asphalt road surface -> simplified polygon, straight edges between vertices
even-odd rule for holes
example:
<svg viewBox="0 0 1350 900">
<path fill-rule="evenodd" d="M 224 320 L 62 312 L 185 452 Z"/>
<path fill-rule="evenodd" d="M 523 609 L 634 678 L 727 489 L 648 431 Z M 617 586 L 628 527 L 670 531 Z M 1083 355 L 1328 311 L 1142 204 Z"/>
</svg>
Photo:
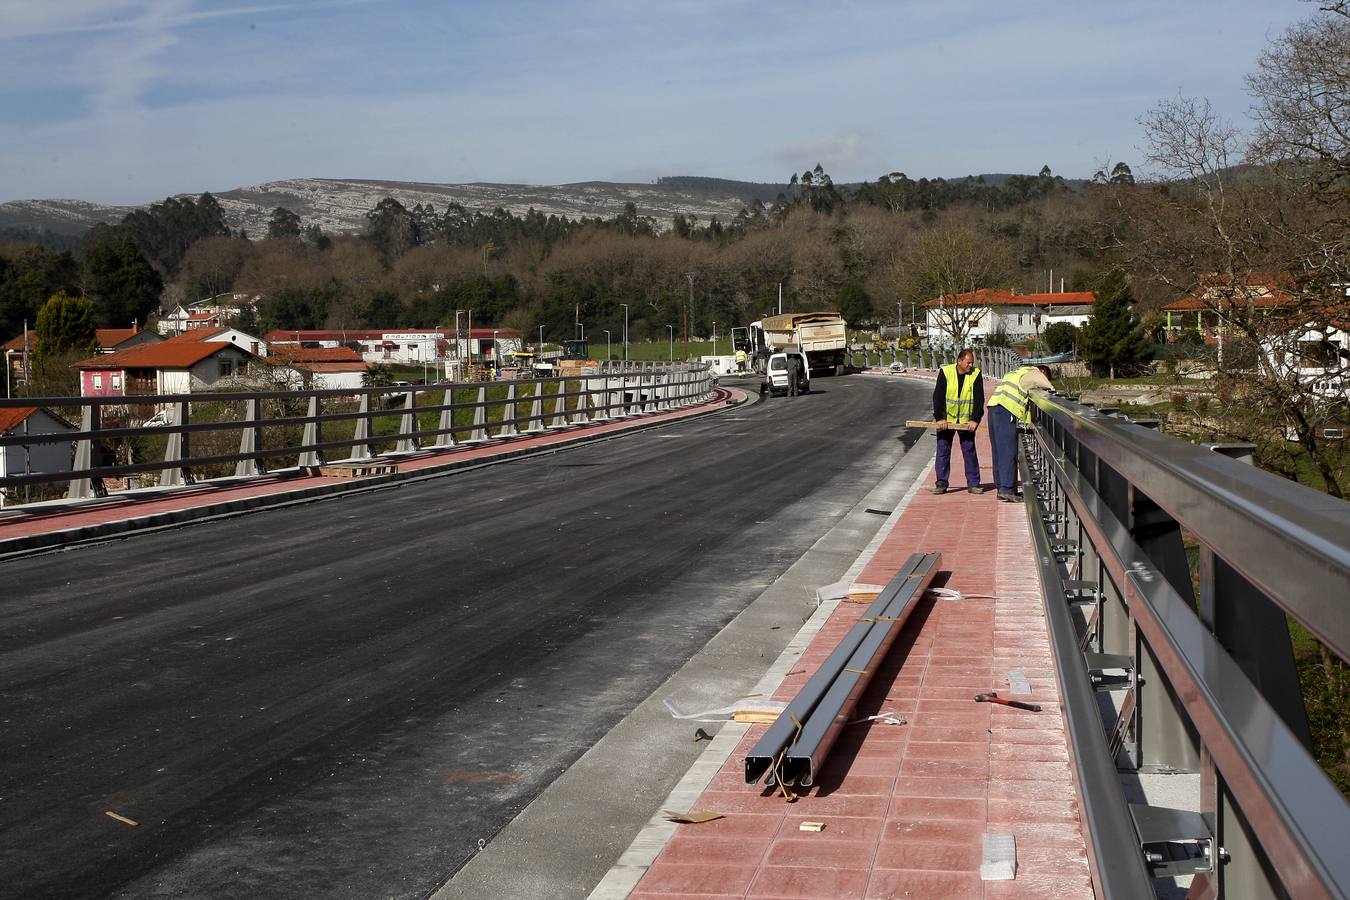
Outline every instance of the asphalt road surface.
<svg viewBox="0 0 1350 900">
<path fill-rule="evenodd" d="M 424 482 L 0 564 L 0 897 L 422 897 L 431 893 L 568 766 L 712 637 L 869 490 L 914 436 L 902 424 L 926 409 L 929 389 L 897 381 L 848 377 L 818 380 L 815 391 L 587 446 Z"/>
</svg>

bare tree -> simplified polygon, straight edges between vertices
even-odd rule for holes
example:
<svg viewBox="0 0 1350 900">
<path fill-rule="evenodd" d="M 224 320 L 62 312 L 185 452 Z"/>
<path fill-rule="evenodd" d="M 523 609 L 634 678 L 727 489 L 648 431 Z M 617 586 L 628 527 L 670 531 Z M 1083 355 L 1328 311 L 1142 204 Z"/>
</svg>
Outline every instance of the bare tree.
<svg viewBox="0 0 1350 900">
<path fill-rule="evenodd" d="M 1291 436 L 1308 454 L 1333 496 L 1342 496 L 1336 453 L 1320 437 L 1320 426 L 1334 410 L 1333 389 L 1347 374 L 1334 360 L 1320 371 L 1308 368 L 1307 336 L 1343 313 L 1317 263 L 1336 253 L 1326 239 L 1329 208 L 1310 199 L 1307 180 L 1273 178 L 1268 171 L 1234 168 L 1248 150 L 1239 131 L 1216 115 L 1207 101 L 1183 97 L 1163 102 L 1141 122 L 1147 138 L 1147 159 L 1165 179 L 1162 183 L 1114 188 L 1122 215 L 1121 247 L 1135 266 L 1171 290 L 1175 298 L 1191 297 L 1208 319 L 1208 339 L 1218 341 L 1214 382 L 1224 414 L 1208 420 L 1217 436 L 1256 441 L 1266 465 L 1293 475 L 1296 467 L 1286 439 Z"/>
<path fill-rule="evenodd" d="M 919 233 L 902 257 L 903 281 L 910 296 L 933 303 L 934 317 L 938 329 L 950 336 L 959 347 L 965 344 L 974 325 L 988 312 L 990 290 L 1005 286 L 1013 268 L 1013 254 L 1006 240 L 964 224 L 944 224 Z"/>
</svg>

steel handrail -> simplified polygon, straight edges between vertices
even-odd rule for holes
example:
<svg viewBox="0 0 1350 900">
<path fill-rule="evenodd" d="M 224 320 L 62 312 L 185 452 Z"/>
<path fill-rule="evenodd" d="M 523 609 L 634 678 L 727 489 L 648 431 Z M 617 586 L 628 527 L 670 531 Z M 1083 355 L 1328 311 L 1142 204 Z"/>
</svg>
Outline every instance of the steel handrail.
<svg viewBox="0 0 1350 900">
<path fill-rule="evenodd" d="M 1345 599 L 1350 596 L 1350 504 L 1162 433 L 1090 409 L 1059 397 L 1036 397 L 1039 414 L 1054 421 L 1071 438 L 1142 491 L 1198 539 L 1260 589 L 1343 659 L 1350 659 L 1350 616 L 1345 613 Z"/>
</svg>

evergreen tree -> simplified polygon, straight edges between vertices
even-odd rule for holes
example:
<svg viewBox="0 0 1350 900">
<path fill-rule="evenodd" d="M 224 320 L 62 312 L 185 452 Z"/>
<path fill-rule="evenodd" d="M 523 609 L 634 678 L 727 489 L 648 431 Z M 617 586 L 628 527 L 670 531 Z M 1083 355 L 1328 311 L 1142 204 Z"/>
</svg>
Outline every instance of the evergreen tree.
<svg viewBox="0 0 1350 900">
<path fill-rule="evenodd" d="M 92 353 L 97 349 L 97 342 L 94 306 L 88 300 L 63 293 L 58 293 L 51 296 L 37 313 L 34 355 L 40 363 L 67 352 Z"/>
<path fill-rule="evenodd" d="M 836 298 L 836 304 L 839 312 L 848 323 L 855 324 L 872 323 L 876 321 L 876 315 L 872 300 L 862 283 L 856 279 L 849 279 L 840 286 Z"/>
<path fill-rule="evenodd" d="M 1134 313 L 1132 294 L 1127 275 L 1118 268 L 1111 268 L 1099 279 L 1096 286 L 1097 300 L 1088 323 L 1081 329 L 1079 340 L 1079 352 L 1097 374 L 1108 373 L 1114 379 L 1116 367 L 1140 362 L 1150 355 L 1150 343 Z"/>
<path fill-rule="evenodd" d="M 141 322 L 157 308 L 163 284 L 160 276 L 131 241 L 123 240 L 119 242 L 100 243 L 91 248 L 85 259 L 84 266 L 86 293 L 94 302 L 100 324 L 106 327 L 128 327 L 134 322 Z"/>
<path fill-rule="evenodd" d="M 284 207 L 277 207 L 272 212 L 268 222 L 267 237 L 273 239 L 293 237 L 299 237 L 301 233 L 301 221 L 298 215 L 291 210 Z"/>
</svg>

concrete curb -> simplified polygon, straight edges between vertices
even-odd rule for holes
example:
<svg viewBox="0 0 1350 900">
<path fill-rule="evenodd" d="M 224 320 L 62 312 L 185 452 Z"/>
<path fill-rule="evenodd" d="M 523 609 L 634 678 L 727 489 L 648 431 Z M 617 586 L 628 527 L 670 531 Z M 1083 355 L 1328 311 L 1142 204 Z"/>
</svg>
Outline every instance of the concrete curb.
<svg viewBox="0 0 1350 900">
<path fill-rule="evenodd" d="M 784 678 L 818 634 L 854 582 L 895 527 L 914 496 L 921 488 L 934 464 L 931 458 L 882 525 L 839 582 L 817 590 L 818 607 L 754 687 L 753 693 L 768 697 L 773 696 Z M 667 820 L 659 811 L 652 817 L 589 895 L 587 900 L 626 900 L 680 826 Z M 660 809 L 688 810 L 694 808 L 698 799 L 739 745 L 751 725 L 732 721 L 724 724 L 703 752 L 661 804 Z M 898 477 L 898 466 L 890 477 Z"/>
<path fill-rule="evenodd" d="M 547 445 L 509 449 L 509 444 L 493 456 L 449 461 L 426 468 L 364 478 L 358 482 L 322 484 L 139 516 L 0 540 L 0 561 L 18 558 L 143 533 L 159 531 L 193 523 L 233 517 L 268 508 L 278 508 L 395 487 L 410 483 L 476 469 L 513 459 L 550 454 L 655 428 L 706 417 L 756 401 L 756 397 L 743 389 L 717 388 L 718 397 L 703 404 L 706 408 L 673 417 L 657 413 L 661 417 L 634 421 L 631 425 L 597 434 L 587 434 L 583 424 L 576 435 Z"/>
</svg>

